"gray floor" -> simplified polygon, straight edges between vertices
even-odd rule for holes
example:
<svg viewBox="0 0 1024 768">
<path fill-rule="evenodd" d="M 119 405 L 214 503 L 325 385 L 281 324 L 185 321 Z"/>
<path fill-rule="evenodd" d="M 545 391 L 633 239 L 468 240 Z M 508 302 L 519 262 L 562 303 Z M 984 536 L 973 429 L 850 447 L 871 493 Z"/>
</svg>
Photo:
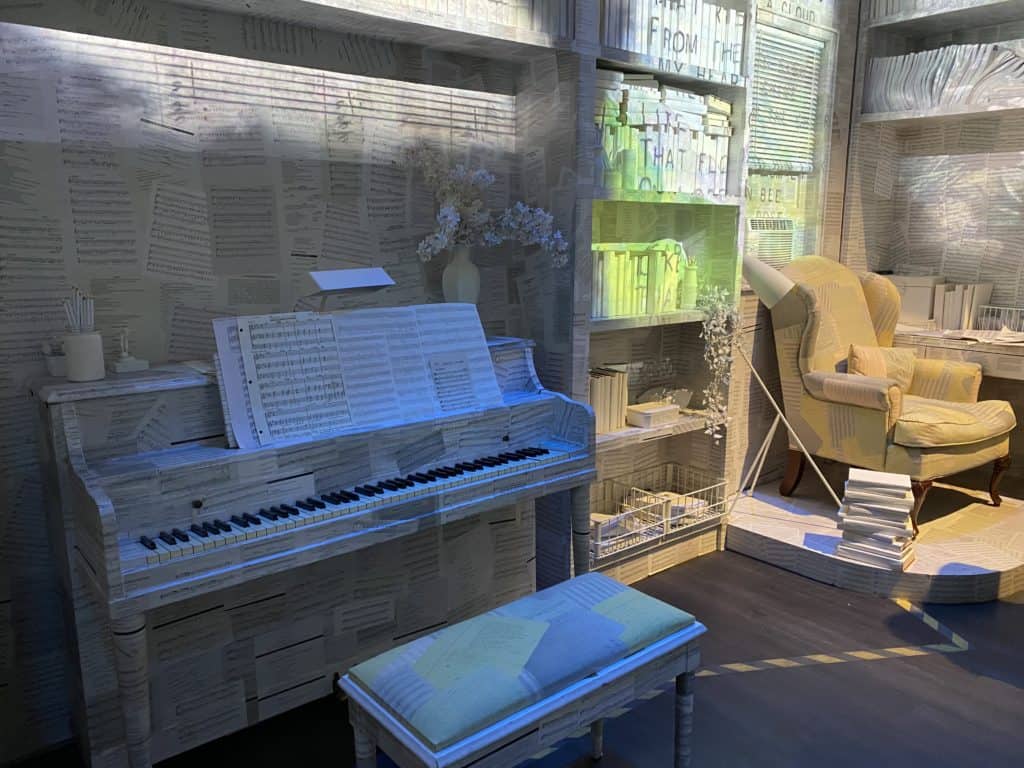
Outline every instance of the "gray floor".
<svg viewBox="0 0 1024 768">
<path fill-rule="evenodd" d="M 979 605 L 925 607 L 933 616 L 972 643 L 968 652 L 735 673 L 697 679 L 694 766 L 986 766 L 1024 766 L 1024 592 L 1009 600 Z M 695 614 L 709 629 L 702 646 L 706 665 L 945 642 L 943 637 L 890 601 L 853 594 L 820 584 L 733 553 L 715 553 L 639 583 L 638 588 Z M 161 764 L 162 768 L 220 764 L 248 766 L 315 765 L 350 766 L 352 746 L 343 703 L 325 699 Z M 604 768 L 666 768 L 671 765 L 672 717 L 670 698 L 661 695 L 606 725 Z M 537 763 L 538 768 L 583 768 L 590 765 L 587 740 L 578 738 Z M 77 764 L 73 750 L 60 750 L 27 764 L 34 768 Z"/>
</svg>

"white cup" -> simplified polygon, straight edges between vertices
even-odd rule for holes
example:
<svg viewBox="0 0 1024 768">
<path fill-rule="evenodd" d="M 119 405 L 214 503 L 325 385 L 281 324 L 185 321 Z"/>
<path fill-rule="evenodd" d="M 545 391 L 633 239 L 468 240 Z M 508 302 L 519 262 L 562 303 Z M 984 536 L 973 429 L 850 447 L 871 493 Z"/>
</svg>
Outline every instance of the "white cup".
<svg viewBox="0 0 1024 768">
<path fill-rule="evenodd" d="M 66 362 L 67 377 L 69 381 L 80 382 L 99 380 L 105 378 L 105 365 L 103 351 L 102 338 L 99 332 L 67 334 L 63 340 Z"/>
</svg>

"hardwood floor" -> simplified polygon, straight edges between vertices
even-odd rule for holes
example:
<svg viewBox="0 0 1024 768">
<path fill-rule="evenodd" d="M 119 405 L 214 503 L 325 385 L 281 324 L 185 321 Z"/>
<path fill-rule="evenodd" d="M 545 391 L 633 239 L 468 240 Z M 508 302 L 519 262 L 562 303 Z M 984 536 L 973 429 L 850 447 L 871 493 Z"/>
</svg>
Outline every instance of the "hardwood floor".
<svg viewBox="0 0 1024 768">
<path fill-rule="evenodd" d="M 949 641 L 891 601 L 842 591 L 726 551 L 698 559 L 639 583 L 640 589 L 695 614 L 709 629 L 702 646 L 705 667 L 721 673 L 697 678 L 695 766 L 824 766 L 831 768 L 874 765 L 996 767 L 1018 765 L 1024 750 L 1024 592 L 1000 602 L 958 606 L 924 606 L 927 612 L 971 643 L 969 651 L 872 660 L 870 649 L 929 646 Z M 351 766 L 352 744 L 344 704 L 327 698 L 161 764 L 161 768 L 221 764 L 249 766 L 312 765 Z M 605 768 L 660 768 L 672 764 L 672 705 L 670 696 L 660 696 L 605 724 Z M 534 764 L 539 768 L 590 768 L 587 739 L 576 739 Z M 68 747 L 30 761 L 25 768 L 76 765 L 75 753 Z M 722 665 L 771 659 L 774 665 L 789 665 L 789 658 L 815 656 L 804 665 L 735 672 Z M 861 652 L 865 660 L 824 661 L 852 651 Z M 380 768 L 393 765 L 381 757 Z"/>
</svg>

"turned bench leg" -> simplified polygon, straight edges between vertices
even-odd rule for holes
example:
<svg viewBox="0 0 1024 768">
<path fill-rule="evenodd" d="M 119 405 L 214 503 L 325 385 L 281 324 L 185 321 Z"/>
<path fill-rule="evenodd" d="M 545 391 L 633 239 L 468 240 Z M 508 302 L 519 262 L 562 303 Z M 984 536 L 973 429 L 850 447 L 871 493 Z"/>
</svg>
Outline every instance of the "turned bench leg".
<svg viewBox="0 0 1024 768">
<path fill-rule="evenodd" d="M 368 731 L 363 727 L 359 725 L 353 724 L 356 759 L 356 768 L 376 768 L 376 744 Z"/>
<path fill-rule="evenodd" d="M 676 677 L 675 686 L 675 745 L 674 768 L 687 768 L 691 767 L 692 751 L 693 716 L 694 702 L 693 688 L 695 672 L 688 672 Z"/>
<path fill-rule="evenodd" d="M 595 721 L 591 725 L 592 757 L 595 761 L 603 758 L 603 753 L 604 719 Z"/>
<path fill-rule="evenodd" d="M 788 452 L 787 463 L 783 480 L 780 485 L 779 491 L 782 496 L 787 497 L 791 496 L 800 482 L 806 465 L 806 458 L 802 451 L 790 449 Z"/>
<path fill-rule="evenodd" d="M 1001 506 L 1002 500 L 999 491 L 999 486 L 1004 474 L 1011 464 L 1011 456 L 1009 455 L 996 459 L 993 465 L 993 472 L 991 477 L 989 490 L 991 499 L 994 506 Z"/>
</svg>

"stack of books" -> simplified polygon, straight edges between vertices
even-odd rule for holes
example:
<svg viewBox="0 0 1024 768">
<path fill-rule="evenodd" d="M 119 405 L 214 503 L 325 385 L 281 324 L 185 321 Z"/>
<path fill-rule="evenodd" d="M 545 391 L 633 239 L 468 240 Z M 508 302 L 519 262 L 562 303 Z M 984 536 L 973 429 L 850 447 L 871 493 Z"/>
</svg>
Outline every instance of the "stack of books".
<svg viewBox="0 0 1024 768">
<path fill-rule="evenodd" d="M 870 20 L 875 20 L 894 15 L 912 13 L 916 11 L 924 11 L 937 12 L 945 9 L 962 8 L 971 4 L 962 0 L 871 0 L 870 9 Z"/>
<path fill-rule="evenodd" d="M 841 510 L 839 527 L 842 531 L 842 539 L 836 549 L 836 554 L 846 559 L 873 566 L 902 571 L 913 562 L 913 530 L 910 517 L 914 502 L 909 476 L 857 469 L 851 469 Z"/>
<path fill-rule="evenodd" d="M 601 24 L 603 45 L 652 57 L 660 68 L 674 71 L 686 66 L 708 70 L 725 75 L 738 76 L 743 72 L 746 11 L 722 7 L 706 0 L 603 0 Z"/>
<path fill-rule="evenodd" d="M 732 104 L 713 95 L 701 96 L 681 89 L 665 86 L 647 74 L 627 74 L 598 70 L 595 122 L 601 146 L 599 156 L 602 184 L 607 190 L 642 191 L 697 194 L 707 197 L 721 197 L 727 193 Z M 613 100 L 617 95 L 621 98 L 617 105 Z"/>
<path fill-rule="evenodd" d="M 595 413 L 595 425 L 597 434 L 604 434 L 626 428 L 625 415 L 628 402 L 628 374 L 625 366 L 609 366 L 592 369 L 589 374 L 589 402 Z"/>
<path fill-rule="evenodd" d="M 1024 96 L 1024 60 L 1011 50 L 999 44 L 950 45 L 950 46 L 897 56 L 871 59 L 864 91 L 866 112 L 913 111 L 957 105 L 987 104 Z"/>
<path fill-rule="evenodd" d="M 932 316 L 938 329 L 967 330 L 975 327 L 981 307 L 989 303 L 994 287 L 994 283 L 963 284 L 942 283 L 935 286 L 932 310 Z"/>
</svg>

